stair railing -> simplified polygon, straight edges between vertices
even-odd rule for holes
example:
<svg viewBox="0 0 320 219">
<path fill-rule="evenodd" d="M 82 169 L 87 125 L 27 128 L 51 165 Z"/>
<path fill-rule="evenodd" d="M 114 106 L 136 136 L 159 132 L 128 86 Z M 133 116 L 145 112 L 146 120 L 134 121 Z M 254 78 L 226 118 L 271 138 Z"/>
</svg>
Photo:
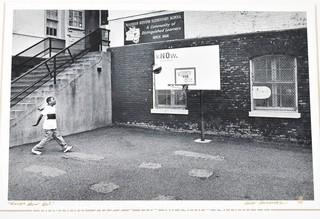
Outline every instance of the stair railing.
<svg viewBox="0 0 320 219">
<path fill-rule="evenodd" d="M 21 73 L 25 72 L 32 67 L 38 64 L 45 59 L 52 56 L 53 53 L 56 52 L 61 51 L 64 47 L 65 49 L 65 42 L 64 40 L 48 37 L 44 39 L 43 39 L 35 44 L 27 48 L 21 52 L 12 57 L 12 67 L 13 77 L 17 77 Z"/>
<path fill-rule="evenodd" d="M 57 75 L 73 62 L 81 57 L 87 53 L 91 51 L 101 51 L 103 46 L 109 46 L 109 30 L 100 28 L 99 28 L 83 37 L 57 53 L 51 57 L 47 59 L 13 80 L 11 83 L 11 107 L 18 103 L 24 98 L 40 87 L 45 83 L 53 78 L 53 83 L 56 84 L 56 79 Z M 13 88 L 25 79 L 29 78 L 36 77 L 36 80 L 27 80 L 32 82 L 25 87 L 21 90 L 17 92 L 13 93 Z"/>
</svg>

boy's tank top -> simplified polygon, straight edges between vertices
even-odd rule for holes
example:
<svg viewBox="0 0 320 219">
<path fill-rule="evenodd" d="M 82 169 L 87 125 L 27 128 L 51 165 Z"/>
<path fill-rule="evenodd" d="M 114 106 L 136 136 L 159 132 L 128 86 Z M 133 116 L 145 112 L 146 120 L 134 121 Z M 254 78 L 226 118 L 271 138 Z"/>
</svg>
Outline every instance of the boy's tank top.
<svg viewBox="0 0 320 219">
<path fill-rule="evenodd" d="M 45 106 L 41 113 L 44 116 L 43 129 L 55 129 L 57 128 L 56 117 L 56 113 L 55 106 L 52 106 L 48 105 L 46 106 Z"/>
</svg>

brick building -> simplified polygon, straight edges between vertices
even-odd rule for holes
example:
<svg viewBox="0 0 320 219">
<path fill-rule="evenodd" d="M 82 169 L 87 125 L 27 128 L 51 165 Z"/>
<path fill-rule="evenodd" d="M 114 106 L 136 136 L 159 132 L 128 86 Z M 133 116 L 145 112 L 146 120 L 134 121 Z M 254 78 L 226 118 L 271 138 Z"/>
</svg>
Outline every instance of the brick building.
<svg viewBox="0 0 320 219">
<path fill-rule="evenodd" d="M 99 107 L 101 115 L 93 125 L 86 127 L 81 119 L 75 117 L 62 134 L 75 133 L 109 125 L 112 117 L 112 124 L 126 124 L 146 127 L 165 128 L 182 131 L 198 132 L 200 127 L 200 92 L 195 90 L 173 89 L 154 89 L 155 76 L 152 72 L 152 67 L 155 62 L 155 52 L 163 50 L 173 51 L 180 48 L 200 48 L 204 46 L 219 46 L 219 56 L 215 62 L 219 63 L 220 90 L 208 90 L 204 92 L 204 114 L 206 134 L 221 136 L 246 138 L 276 142 L 294 142 L 304 145 L 311 145 L 311 125 L 310 112 L 307 28 L 306 13 L 302 12 L 207 11 L 109 11 L 107 20 L 110 31 L 110 46 L 106 56 L 94 54 L 86 59 L 102 60 L 102 64 L 97 64 L 81 71 L 87 72 L 86 77 L 92 76 L 97 83 L 108 83 L 108 91 L 99 88 L 93 92 L 84 89 L 76 93 L 80 104 L 84 100 L 83 95 L 91 98 L 94 104 L 97 98 L 108 94 L 105 99 L 108 104 L 103 104 Z M 102 11 L 46 10 L 16 10 L 14 15 L 13 30 L 13 55 L 23 48 L 48 36 L 55 37 L 66 47 L 103 24 Z M 98 69 L 111 76 L 111 81 L 101 81 L 97 76 Z M 35 135 L 26 134 L 26 140 L 14 143 L 19 144 L 36 141 Z M 265 90 L 269 92 L 266 98 L 257 97 L 258 90 Z M 93 119 L 94 107 L 88 105 L 86 109 Z M 74 81 L 67 81 L 72 94 L 75 88 Z M 27 132 L 22 122 L 21 131 L 17 132 L 17 136 Z M 60 102 L 71 102 L 62 93 Z M 28 26 L 22 20 L 27 17 L 32 21 Z M 83 86 L 92 79 L 83 77 Z M 16 115 L 21 108 L 11 110 L 12 115 Z M 27 121 L 22 113 L 18 119 Z M 83 68 L 86 66 L 79 64 L 73 68 Z M 107 122 L 101 122 L 107 113 Z M 193 60 L 202 60 L 200 55 Z M 58 92 L 50 87 L 50 92 Z M 49 92 L 43 88 L 43 93 Z M 11 130 L 21 130 L 16 128 Z"/>
<path fill-rule="evenodd" d="M 307 145 L 311 145 L 311 131 L 308 64 L 307 33 L 305 13 L 284 12 L 174 12 L 161 11 L 153 14 L 147 13 L 140 15 L 121 16 L 115 17 L 110 13 L 111 44 L 112 66 L 112 107 L 114 123 L 127 124 L 150 127 L 158 127 L 194 131 L 199 130 L 200 112 L 200 91 L 168 90 L 155 90 L 153 84 L 152 66 L 154 62 L 154 54 L 156 50 L 196 47 L 212 45 L 218 45 L 220 54 L 220 76 L 221 90 L 204 92 L 206 133 L 223 136 L 250 138 L 268 141 L 285 142 L 297 142 Z M 271 92 L 270 97 L 263 99 L 256 99 L 253 90 L 260 86 L 268 87 Z M 160 29 L 166 26 L 165 22 L 179 14 L 182 20 L 175 22 L 171 29 Z M 139 29 L 138 38 L 134 40 L 134 34 L 130 33 Z M 155 35 L 168 31 L 173 32 L 160 36 Z M 152 26 L 152 22 L 163 22 Z M 118 39 L 113 41 L 117 32 Z M 210 22 L 199 22 L 205 20 Z"/>
</svg>

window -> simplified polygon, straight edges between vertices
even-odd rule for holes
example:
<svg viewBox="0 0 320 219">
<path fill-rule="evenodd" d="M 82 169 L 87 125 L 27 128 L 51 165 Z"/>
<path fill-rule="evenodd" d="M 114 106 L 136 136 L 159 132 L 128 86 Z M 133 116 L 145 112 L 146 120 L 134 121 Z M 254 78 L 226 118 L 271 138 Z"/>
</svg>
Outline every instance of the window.
<svg viewBox="0 0 320 219">
<path fill-rule="evenodd" d="M 69 10 L 69 26 L 77 28 L 83 29 L 83 11 L 71 10 Z"/>
<path fill-rule="evenodd" d="M 57 23 L 55 22 L 47 21 L 46 34 L 50 36 L 57 36 Z"/>
<path fill-rule="evenodd" d="M 255 58 L 251 62 L 251 73 L 252 79 L 251 88 L 252 110 L 249 115 L 254 116 L 279 117 L 288 117 L 299 118 L 297 103 L 297 92 L 296 69 L 296 60 L 294 57 L 282 55 L 267 55 Z"/>
<path fill-rule="evenodd" d="M 52 20 L 58 21 L 58 10 L 46 10 L 47 19 Z"/>
<path fill-rule="evenodd" d="M 182 90 L 157 90 L 155 91 L 156 101 L 156 108 L 183 108 L 183 110 L 186 106 L 186 96 L 184 91 Z"/>
<path fill-rule="evenodd" d="M 151 113 L 172 114 L 188 114 L 188 110 L 186 110 L 186 105 L 187 100 L 186 95 L 186 91 L 184 90 L 177 90 L 174 89 L 170 90 L 155 90 L 154 93 L 154 107 L 151 111 Z"/>
<path fill-rule="evenodd" d="M 51 36 L 57 36 L 58 24 L 58 10 L 46 10 L 46 35 Z"/>
</svg>

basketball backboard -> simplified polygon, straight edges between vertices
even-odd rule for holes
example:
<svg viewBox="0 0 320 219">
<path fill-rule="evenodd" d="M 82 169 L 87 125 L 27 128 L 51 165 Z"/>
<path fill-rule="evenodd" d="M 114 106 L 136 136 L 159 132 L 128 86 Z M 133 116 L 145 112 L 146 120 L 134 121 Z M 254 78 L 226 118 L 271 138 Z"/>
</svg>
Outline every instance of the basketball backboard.
<svg viewBox="0 0 320 219">
<path fill-rule="evenodd" d="M 154 64 L 162 67 L 160 74 L 154 74 L 154 85 L 156 90 L 177 89 L 181 89 L 181 85 L 188 85 L 188 90 L 220 90 L 220 70 L 219 45 L 213 45 L 209 46 L 205 46 L 181 48 L 174 49 L 156 50 L 154 52 Z"/>
</svg>

